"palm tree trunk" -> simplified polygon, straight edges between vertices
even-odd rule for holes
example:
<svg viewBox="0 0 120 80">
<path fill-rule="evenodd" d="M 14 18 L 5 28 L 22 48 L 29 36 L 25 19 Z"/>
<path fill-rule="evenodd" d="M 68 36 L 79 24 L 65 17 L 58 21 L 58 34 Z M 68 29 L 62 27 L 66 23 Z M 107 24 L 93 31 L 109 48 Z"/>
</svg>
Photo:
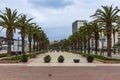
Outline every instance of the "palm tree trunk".
<svg viewBox="0 0 120 80">
<path fill-rule="evenodd" d="M 39 40 L 39 50 L 40 52 L 42 47 L 43 47 L 41 42 Z"/>
<path fill-rule="evenodd" d="M 37 40 L 37 51 L 39 51 L 39 42 Z"/>
<path fill-rule="evenodd" d="M 99 40 L 95 39 L 95 54 L 98 55 L 97 53 L 98 49 L 98 41 Z"/>
<path fill-rule="evenodd" d="M 11 56 L 11 39 L 10 38 L 6 38 L 8 39 L 8 44 L 7 55 L 8 57 Z"/>
<path fill-rule="evenodd" d="M 86 55 L 86 37 L 84 40 L 84 55 Z"/>
<path fill-rule="evenodd" d="M 106 25 L 107 29 L 106 27 L 107 31 L 106 29 L 107 35 L 107 56 L 110 57 L 111 57 L 111 35 L 112 25 L 109 21 Z"/>
<path fill-rule="evenodd" d="M 81 42 L 81 50 L 80 50 L 82 54 L 83 50 L 83 46 Z"/>
<path fill-rule="evenodd" d="M 31 39 L 29 39 L 29 51 L 31 55 Z"/>
<path fill-rule="evenodd" d="M 88 54 L 90 54 L 90 38 L 88 38 Z"/>
<path fill-rule="evenodd" d="M 33 40 L 33 47 L 35 53 L 35 37 Z"/>
<path fill-rule="evenodd" d="M 81 45 L 80 49 L 81 48 L 80 50 L 82 54 L 83 45 L 82 44 L 82 39 L 81 37 L 80 47 Z"/>
<path fill-rule="evenodd" d="M 8 57 L 11 56 L 11 41 L 13 36 L 13 32 L 12 29 L 7 29 L 6 33 L 7 37 L 8 43 L 7 55 Z"/>
<path fill-rule="evenodd" d="M 98 55 L 97 53 L 98 49 L 98 40 L 99 34 L 97 33 L 95 33 L 95 54 Z"/>
<path fill-rule="evenodd" d="M 116 54 L 115 47 L 115 33 L 113 34 L 114 44 L 114 54 Z"/>
<path fill-rule="evenodd" d="M 25 54 L 25 50 L 24 52 L 25 46 L 24 48 L 25 44 L 25 39 L 24 38 L 26 37 L 22 37 L 22 53 Z"/>
</svg>

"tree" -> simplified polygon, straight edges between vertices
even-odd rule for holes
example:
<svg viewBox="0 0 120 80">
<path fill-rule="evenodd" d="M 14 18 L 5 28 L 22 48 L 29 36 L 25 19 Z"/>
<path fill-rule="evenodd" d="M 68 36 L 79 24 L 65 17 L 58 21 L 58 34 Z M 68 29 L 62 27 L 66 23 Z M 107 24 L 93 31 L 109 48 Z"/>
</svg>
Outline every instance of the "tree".
<svg viewBox="0 0 120 80">
<path fill-rule="evenodd" d="M 95 21 L 91 22 L 91 23 L 93 31 L 93 35 L 95 40 L 95 53 L 97 56 L 98 47 L 99 43 L 98 45 L 99 37 L 99 36 L 103 29 L 103 25 L 100 23 L 96 21 Z"/>
<path fill-rule="evenodd" d="M 90 54 L 90 39 L 93 32 L 93 29 L 90 23 L 84 23 L 85 32 L 87 40 L 88 47 L 87 45 L 88 49 L 88 54 Z"/>
<path fill-rule="evenodd" d="M 16 27 L 18 23 L 17 19 L 18 15 L 17 14 L 17 10 L 12 11 L 10 8 L 5 8 L 5 12 L 3 13 L 2 11 L 0 14 L 0 26 L 3 26 L 1 27 L 6 28 L 6 35 L 8 42 L 8 46 L 7 53 L 9 57 L 11 54 L 11 43 L 14 33 L 16 29 Z"/>
<path fill-rule="evenodd" d="M 80 31 L 81 35 L 82 35 L 82 39 L 84 46 L 84 55 L 86 55 L 86 49 L 87 43 L 86 45 L 87 41 L 87 37 L 86 28 L 83 26 L 82 26 L 79 31 Z"/>
<path fill-rule="evenodd" d="M 25 45 L 25 37 L 27 33 L 27 28 L 29 24 L 29 23 L 32 19 L 33 18 L 27 19 L 27 16 L 25 15 L 21 15 L 18 19 L 18 29 L 20 29 L 20 32 L 19 33 L 21 34 L 22 42 L 22 52 L 24 55 L 25 51 L 24 52 L 25 46 L 24 48 Z"/>
<path fill-rule="evenodd" d="M 112 6 L 102 6 L 102 9 L 98 9 L 95 13 L 95 14 L 91 16 L 97 19 L 97 20 L 101 22 L 105 22 L 106 24 L 105 28 L 107 36 L 107 56 L 110 57 L 111 57 L 111 36 L 112 28 L 112 24 L 114 21 L 115 23 L 117 19 L 118 21 L 118 15 L 117 14 L 120 10 L 119 8 L 118 10 L 118 7 L 113 8 Z"/>
<path fill-rule="evenodd" d="M 36 45 L 35 44 L 37 41 L 37 39 L 40 33 L 41 29 L 41 27 L 39 27 L 39 26 L 35 24 L 34 27 L 33 33 L 34 31 L 33 36 L 33 48 L 35 52 Z"/>
<path fill-rule="evenodd" d="M 31 47 L 32 45 L 31 44 L 33 36 L 34 30 L 33 24 L 29 24 L 27 27 L 27 32 L 29 44 L 29 51 L 31 54 L 32 49 Z"/>
<path fill-rule="evenodd" d="M 113 47 L 114 51 L 113 49 L 114 53 L 115 54 L 116 54 L 115 47 L 115 35 L 117 31 L 118 33 L 119 29 L 119 25 L 115 25 L 117 26 L 113 25 L 112 28 L 113 38 L 114 46 Z"/>
</svg>

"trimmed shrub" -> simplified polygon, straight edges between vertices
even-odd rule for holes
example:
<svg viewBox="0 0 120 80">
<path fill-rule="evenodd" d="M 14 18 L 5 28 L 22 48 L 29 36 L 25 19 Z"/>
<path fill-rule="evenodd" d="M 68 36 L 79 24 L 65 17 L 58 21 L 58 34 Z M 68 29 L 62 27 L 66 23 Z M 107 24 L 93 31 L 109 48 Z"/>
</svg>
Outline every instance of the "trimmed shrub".
<svg viewBox="0 0 120 80">
<path fill-rule="evenodd" d="M 64 62 L 64 58 L 61 54 L 58 58 L 58 62 L 61 63 L 63 63 Z"/>
<path fill-rule="evenodd" d="M 51 56 L 50 55 L 46 55 L 44 58 L 44 62 L 47 63 L 49 63 L 51 60 Z"/>
<path fill-rule="evenodd" d="M 92 55 L 88 55 L 87 57 L 87 61 L 91 63 L 93 62 L 94 58 Z"/>
<path fill-rule="evenodd" d="M 28 56 L 27 55 L 23 55 L 22 58 L 22 62 L 27 62 L 28 60 Z"/>
</svg>

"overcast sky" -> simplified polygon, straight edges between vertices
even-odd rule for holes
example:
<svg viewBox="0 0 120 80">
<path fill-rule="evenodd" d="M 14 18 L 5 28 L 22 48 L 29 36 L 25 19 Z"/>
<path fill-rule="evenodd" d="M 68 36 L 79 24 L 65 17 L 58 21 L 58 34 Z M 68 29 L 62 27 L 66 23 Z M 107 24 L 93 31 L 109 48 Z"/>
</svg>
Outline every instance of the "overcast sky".
<svg viewBox="0 0 120 80">
<path fill-rule="evenodd" d="M 0 10 L 3 11 L 4 11 L 5 7 L 8 7 L 14 10 L 16 8 L 19 13 L 23 13 L 28 15 L 28 18 L 34 18 L 33 22 L 35 22 L 40 26 L 41 26 L 43 30 L 44 30 L 47 35 L 50 41 L 51 40 L 58 40 L 66 38 L 70 35 L 72 34 L 72 22 L 74 22 L 76 20 L 86 20 L 90 21 L 93 19 L 89 17 L 99 8 L 101 8 L 101 5 L 111 5 L 120 7 L 120 0 L 0 0 Z M 1 36 L 5 36 L 5 32 L 3 30 Z M 15 35 L 15 39 L 17 36 L 18 35 Z"/>
</svg>

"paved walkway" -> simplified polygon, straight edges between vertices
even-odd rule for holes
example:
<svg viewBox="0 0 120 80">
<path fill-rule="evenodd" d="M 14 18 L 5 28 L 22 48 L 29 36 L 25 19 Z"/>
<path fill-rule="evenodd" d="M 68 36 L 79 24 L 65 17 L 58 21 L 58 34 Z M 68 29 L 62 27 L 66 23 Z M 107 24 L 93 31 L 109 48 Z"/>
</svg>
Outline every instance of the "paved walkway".
<svg viewBox="0 0 120 80">
<path fill-rule="evenodd" d="M 0 80 L 120 80 L 120 67 L 57 67 L 59 66 L 55 67 L 25 67 L 19 66 L 21 67 L 11 66 L 1 66 L 0 69 Z"/>
<path fill-rule="evenodd" d="M 43 54 L 39 56 L 35 59 L 31 59 L 28 63 L 28 66 L 96 66 L 95 62 L 93 63 L 88 63 L 85 57 L 80 56 L 82 55 L 76 54 L 65 52 L 49 52 L 45 54 Z M 50 63 L 44 63 L 44 62 L 43 58 L 47 55 L 49 55 L 53 58 L 52 59 Z M 65 63 L 58 63 L 57 60 L 58 56 L 61 56 L 59 55 L 63 55 L 65 59 L 64 62 Z M 73 59 L 80 59 L 80 63 L 75 63 L 74 64 Z"/>
<path fill-rule="evenodd" d="M 52 66 L 50 67 L 57 66 L 63 66 L 78 67 L 76 66 L 80 67 L 79 66 L 89 67 L 104 66 L 120 66 L 120 62 L 119 65 L 117 62 L 116 64 L 104 63 L 94 60 L 94 62 L 92 63 L 88 63 L 86 59 L 86 57 L 82 57 L 81 55 L 77 54 L 70 53 L 66 52 L 47 52 L 49 53 L 39 55 L 39 56 L 36 57 L 38 58 L 31 59 L 27 62 L 29 63 L 1 63 L 0 66 L 26 66 L 30 67 L 34 66 L 47 67 Z M 49 63 L 44 63 L 44 62 L 43 58 L 47 55 L 50 55 L 52 57 L 52 61 Z M 59 55 L 63 55 L 65 59 L 64 63 L 58 63 L 57 60 L 58 56 L 61 56 Z M 78 63 L 74 63 L 73 60 L 74 59 L 80 59 L 80 62 Z"/>
</svg>

